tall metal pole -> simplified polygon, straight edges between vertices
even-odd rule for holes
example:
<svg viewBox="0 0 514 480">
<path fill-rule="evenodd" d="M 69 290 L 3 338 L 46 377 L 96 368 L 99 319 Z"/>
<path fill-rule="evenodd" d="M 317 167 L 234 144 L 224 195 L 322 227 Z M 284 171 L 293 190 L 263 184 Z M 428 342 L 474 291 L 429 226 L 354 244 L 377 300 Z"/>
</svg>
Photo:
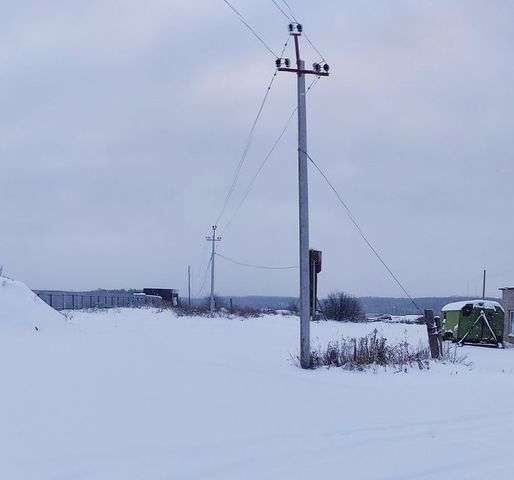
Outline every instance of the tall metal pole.
<svg viewBox="0 0 514 480">
<path fill-rule="evenodd" d="M 216 232 L 217 226 L 215 225 L 211 227 L 213 231 L 212 237 L 206 236 L 206 240 L 212 242 L 211 259 L 211 284 L 210 307 L 210 316 L 213 317 L 215 308 L 214 295 L 214 281 L 215 277 L 214 273 L 215 261 L 215 242 L 221 241 L 221 237 L 216 237 Z"/>
<path fill-rule="evenodd" d="M 486 270 L 484 270 L 483 273 L 483 284 L 482 295 L 482 299 L 485 299 L 486 289 Z"/>
</svg>

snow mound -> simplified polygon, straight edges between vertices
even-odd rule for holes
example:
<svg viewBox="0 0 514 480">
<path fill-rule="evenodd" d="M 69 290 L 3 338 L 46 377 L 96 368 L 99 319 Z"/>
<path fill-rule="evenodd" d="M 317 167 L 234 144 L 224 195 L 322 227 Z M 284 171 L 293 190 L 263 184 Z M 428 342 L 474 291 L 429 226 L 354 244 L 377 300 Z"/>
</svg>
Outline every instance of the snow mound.
<svg viewBox="0 0 514 480">
<path fill-rule="evenodd" d="M 64 325 L 64 317 L 59 313 L 44 302 L 36 295 L 22 282 L 3 277 L 0 277 L 0 329 L 4 330 L 8 328 L 24 330 L 35 330 L 52 328 Z"/>
</svg>

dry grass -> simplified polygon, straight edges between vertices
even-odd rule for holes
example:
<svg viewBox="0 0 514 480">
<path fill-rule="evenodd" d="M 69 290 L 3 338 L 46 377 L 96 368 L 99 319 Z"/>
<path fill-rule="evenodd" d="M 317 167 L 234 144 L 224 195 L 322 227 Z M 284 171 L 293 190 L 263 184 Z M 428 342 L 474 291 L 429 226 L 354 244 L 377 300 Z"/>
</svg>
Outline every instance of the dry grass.
<svg viewBox="0 0 514 480">
<path fill-rule="evenodd" d="M 405 340 L 395 344 L 389 344 L 386 338 L 376 330 L 361 338 L 343 338 L 339 341 L 332 341 L 325 347 L 320 346 L 311 352 L 311 365 L 313 369 L 324 367 L 336 367 L 351 370 L 362 371 L 371 368 L 381 367 L 386 368 L 392 368 L 396 371 L 405 371 L 411 368 L 417 368 L 421 370 L 429 369 L 431 357 L 428 346 L 420 345 L 414 348 Z M 448 347 L 443 353 L 443 357 L 438 361 L 457 364 L 464 363 L 465 357 L 458 354 Z M 295 357 L 295 363 L 299 366 L 299 358 Z"/>
</svg>

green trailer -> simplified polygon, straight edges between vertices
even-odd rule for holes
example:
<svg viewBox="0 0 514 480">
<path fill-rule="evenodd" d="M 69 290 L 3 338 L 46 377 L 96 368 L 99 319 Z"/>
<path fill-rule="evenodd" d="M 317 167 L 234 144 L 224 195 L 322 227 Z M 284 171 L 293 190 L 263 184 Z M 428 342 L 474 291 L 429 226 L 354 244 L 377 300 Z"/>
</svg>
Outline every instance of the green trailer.
<svg viewBox="0 0 514 480">
<path fill-rule="evenodd" d="M 442 326 L 444 339 L 455 341 L 460 345 L 465 343 L 496 346 L 502 349 L 503 345 L 504 323 L 505 312 L 499 302 L 483 300 L 471 300 L 469 301 L 456 302 L 445 305 L 442 310 Z"/>
</svg>

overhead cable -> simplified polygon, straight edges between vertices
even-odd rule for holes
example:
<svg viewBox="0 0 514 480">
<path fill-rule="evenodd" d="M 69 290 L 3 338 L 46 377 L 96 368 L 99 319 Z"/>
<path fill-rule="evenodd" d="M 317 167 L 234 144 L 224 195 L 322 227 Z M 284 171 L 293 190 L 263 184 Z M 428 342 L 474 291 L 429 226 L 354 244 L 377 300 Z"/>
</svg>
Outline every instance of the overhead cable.
<svg viewBox="0 0 514 480">
<path fill-rule="evenodd" d="M 272 2 L 275 6 L 288 20 L 289 22 L 294 21 L 294 19 L 284 11 L 276 1 L 277 0 L 271 0 Z"/>
<path fill-rule="evenodd" d="M 307 152 L 303 152 L 308 158 L 335 194 L 341 204 L 344 208 L 348 216 L 362 238 L 371 250 L 379 260 L 393 279 L 401 289 L 417 310 L 421 314 L 421 309 L 391 269 L 386 263 L 375 247 L 371 243 L 368 239 L 352 213 L 349 207 L 342 198 L 339 193 L 321 169 Z"/>
<path fill-rule="evenodd" d="M 209 246 L 209 243 L 204 241 L 203 246 L 200 263 L 194 268 L 194 277 L 197 278 L 201 278 L 201 274 L 202 274 L 205 262 L 207 259 L 207 254 Z"/>
<path fill-rule="evenodd" d="M 208 275 L 208 271 L 212 261 L 212 256 L 211 256 L 208 263 L 204 273 L 204 276 L 203 281 L 200 288 L 197 292 L 197 295 L 195 296 L 199 297 L 203 291 L 205 287 L 205 285 L 207 281 Z"/>
<path fill-rule="evenodd" d="M 215 254 L 215 255 L 240 266 L 242 266 L 250 268 L 270 270 L 282 270 L 297 269 L 300 267 L 296 266 L 266 266 L 250 264 L 240 262 L 225 256 L 218 253 Z"/>
<path fill-rule="evenodd" d="M 246 191 L 230 219 L 225 225 L 224 230 L 226 230 L 232 223 L 234 219 L 238 213 L 240 209 L 246 200 L 253 187 L 254 183 L 282 139 L 290 124 L 293 117 L 297 111 L 298 107 L 295 107 L 289 116 L 282 130 L 260 165 L 256 172 L 252 178 L 246 190 Z M 311 83 L 307 89 L 306 94 L 318 83 L 320 77 L 316 77 Z"/>
<path fill-rule="evenodd" d="M 325 59 L 324 57 L 319 50 L 313 43 L 305 32 L 304 31 L 303 35 L 307 41 L 319 56 L 321 60 L 321 62 L 325 63 Z"/>
<path fill-rule="evenodd" d="M 233 179 L 225 198 L 218 216 L 215 223 L 216 226 L 222 218 L 231 197 L 235 189 L 240 173 L 245 161 L 253 139 L 255 129 L 268 99 L 270 92 L 278 73 L 278 69 L 276 68 L 268 85 L 264 96 L 259 107 L 257 114 L 253 122 L 246 140 L 245 146 L 242 154 L 235 171 Z M 287 47 L 289 39 L 287 40 L 284 45 L 282 52 L 283 53 Z"/>
<path fill-rule="evenodd" d="M 235 13 L 239 18 L 239 19 L 250 31 L 263 45 L 274 57 L 279 58 L 276 54 L 263 39 L 248 22 L 245 18 L 228 0 L 224 0 L 224 1 Z"/>
<path fill-rule="evenodd" d="M 240 202 L 236 208 L 232 216 L 223 229 L 226 230 L 230 226 L 238 213 L 240 209 L 246 200 L 253 187 L 255 181 L 280 142 L 283 136 L 287 130 L 292 119 L 297 110 L 297 106 L 292 112 L 287 120 L 285 125 L 269 151 L 260 165 L 258 169 L 251 180 L 247 189 L 245 193 Z"/>
<path fill-rule="evenodd" d="M 282 0 L 284 4 L 289 11 L 294 21 L 298 23 L 294 15 L 294 13 L 292 9 L 286 0 Z"/>
<path fill-rule="evenodd" d="M 241 170 L 245 161 L 252 142 L 255 129 L 270 93 L 271 88 L 275 80 L 277 73 L 275 72 L 272 77 L 260 105 L 256 116 L 253 122 L 246 140 L 245 146 L 241 157 L 236 168 L 233 179 L 225 198 L 220 212 L 215 223 L 217 226 L 223 215 L 237 183 Z"/>
</svg>

